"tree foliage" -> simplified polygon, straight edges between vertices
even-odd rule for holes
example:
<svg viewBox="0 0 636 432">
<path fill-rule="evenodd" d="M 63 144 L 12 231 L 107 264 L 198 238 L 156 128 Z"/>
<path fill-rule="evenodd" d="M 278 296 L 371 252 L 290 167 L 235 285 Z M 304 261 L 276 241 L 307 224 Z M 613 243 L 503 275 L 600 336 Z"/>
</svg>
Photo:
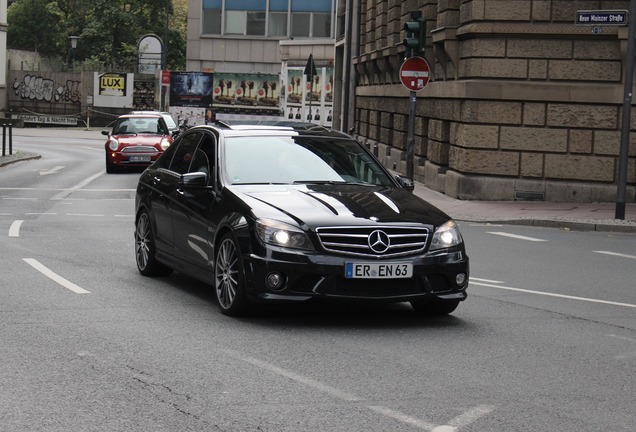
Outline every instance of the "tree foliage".
<svg viewBox="0 0 636 432">
<path fill-rule="evenodd" d="M 78 46 L 72 53 L 74 60 L 80 63 L 95 65 L 102 69 L 125 71 L 134 71 L 137 59 L 137 45 L 141 37 L 148 34 L 155 34 L 168 43 L 167 70 L 183 70 L 185 62 L 187 0 L 59 0 L 55 1 L 39 0 L 15 0 L 10 3 L 7 13 L 8 30 L 7 45 L 11 48 L 35 51 L 45 56 L 66 60 L 70 53 L 69 36 L 79 36 Z"/>
</svg>

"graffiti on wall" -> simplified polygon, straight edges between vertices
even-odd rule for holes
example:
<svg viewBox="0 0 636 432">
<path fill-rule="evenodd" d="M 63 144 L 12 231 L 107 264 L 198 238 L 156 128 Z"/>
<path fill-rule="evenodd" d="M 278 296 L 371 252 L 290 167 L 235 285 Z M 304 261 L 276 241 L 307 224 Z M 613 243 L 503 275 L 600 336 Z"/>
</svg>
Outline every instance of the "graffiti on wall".
<svg viewBox="0 0 636 432">
<path fill-rule="evenodd" d="M 16 79 L 13 84 L 13 89 L 16 96 L 33 101 L 52 102 L 57 102 L 79 104 L 81 101 L 80 81 L 66 80 L 66 84 L 56 84 L 52 79 L 31 75 L 25 75 L 21 81 Z"/>
</svg>

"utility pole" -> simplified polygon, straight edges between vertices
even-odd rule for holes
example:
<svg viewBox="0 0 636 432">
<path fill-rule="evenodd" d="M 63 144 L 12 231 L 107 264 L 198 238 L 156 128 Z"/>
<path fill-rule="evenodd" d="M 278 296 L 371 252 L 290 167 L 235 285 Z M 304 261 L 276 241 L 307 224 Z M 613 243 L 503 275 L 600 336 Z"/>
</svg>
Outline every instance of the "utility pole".
<svg viewBox="0 0 636 432">
<path fill-rule="evenodd" d="M 621 135 L 621 139 L 619 156 L 618 183 L 617 197 L 615 213 L 615 219 L 625 220 L 627 178 L 629 141 L 630 133 L 631 111 L 635 48 L 636 26 L 636 0 L 630 0 L 628 32 L 628 46 L 626 62 L 626 69 L 624 89 L 624 97 L 622 114 Z"/>
<path fill-rule="evenodd" d="M 409 114 L 407 136 L 406 176 L 414 180 L 415 127 L 416 107 L 416 91 L 420 90 L 428 83 L 430 68 L 424 57 L 426 34 L 426 23 L 422 16 L 422 11 L 412 11 L 410 14 L 412 21 L 404 23 L 404 28 L 408 36 L 404 39 L 403 43 L 406 48 L 405 60 L 400 69 L 400 78 L 403 84 L 410 90 L 409 97 Z"/>
</svg>

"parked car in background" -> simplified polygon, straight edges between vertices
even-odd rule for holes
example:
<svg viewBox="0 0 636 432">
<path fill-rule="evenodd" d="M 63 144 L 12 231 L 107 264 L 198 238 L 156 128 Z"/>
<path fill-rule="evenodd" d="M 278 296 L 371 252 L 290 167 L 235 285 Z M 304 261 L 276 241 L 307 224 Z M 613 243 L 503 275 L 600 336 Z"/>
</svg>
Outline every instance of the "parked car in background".
<svg viewBox="0 0 636 432">
<path fill-rule="evenodd" d="M 448 215 L 412 193 L 414 183 L 405 177 L 393 175 L 381 165 L 369 150 L 350 136 L 314 125 L 299 125 L 287 127 L 254 125 L 232 126 L 196 126 L 182 133 L 157 161 L 141 174 L 136 190 L 135 243 L 136 264 L 140 273 L 147 276 L 166 275 L 176 270 L 213 285 L 220 310 L 226 315 L 241 315 L 260 302 L 336 301 L 341 302 L 409 302 L 417 313 L 432 315 L 451 313 L 467 295 L 469 261 L 458 226 Z"/>
<path fill-rule="evenodd" d="M 172 114 L 168 112 L 158 111 L 132 111 L 131 114 L 156 114 L 161 115 L 165 122 L 170 132 L 174 138 L 179 134 L 180 130 L 178 123 L 172 115 Z"/>
<path fill-rule="evenodd" d="M 174 139 L 163 117 L 158 114 L 126 114 L 118 117 L 110 129 L 103 130 L 102 134 L 108 137 L 105 145 L 106 159 L 106 173 L 113 173 L 127 168 L 146 167 L 158 159 L 165 149 L 169 147 Z"/>
</svg>

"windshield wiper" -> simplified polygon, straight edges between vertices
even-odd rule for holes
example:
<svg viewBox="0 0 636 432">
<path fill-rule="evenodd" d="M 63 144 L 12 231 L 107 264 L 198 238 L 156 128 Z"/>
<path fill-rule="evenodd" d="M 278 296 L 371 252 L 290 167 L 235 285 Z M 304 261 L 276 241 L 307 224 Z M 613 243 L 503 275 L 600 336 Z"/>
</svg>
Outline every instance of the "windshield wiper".
<svg viewBox="0 0 636 432">
<path fill-rule="evenodd" d="M 306 184 L 329 185 L 350 185 L 371 186 L 376 186 L 375 184 L 361 181 L 349 181 L 343 180 L 339 181 L 327 180 L 299 180 L 294 182 L 294 184 Z"/>
<path fill-rule="evenodd" d="M 294 184 L 346 184 L 349 182 L 342 180 L 344 181 L 323 180 L 297 180 L 292 183 Z"/>
</svg>

